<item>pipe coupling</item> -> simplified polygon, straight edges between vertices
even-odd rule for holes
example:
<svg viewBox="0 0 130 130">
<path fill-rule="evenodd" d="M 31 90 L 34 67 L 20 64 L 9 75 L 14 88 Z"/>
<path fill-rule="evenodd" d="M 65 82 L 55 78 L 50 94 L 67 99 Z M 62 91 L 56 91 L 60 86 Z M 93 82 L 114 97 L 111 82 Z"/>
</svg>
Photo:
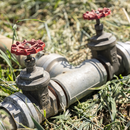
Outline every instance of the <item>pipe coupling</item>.
<svg viewBox="0 0 130 130">
<path fill-rule="evenodd" d="M 11 119 L 13 123 L 14 125 L 13 124 L 14 129 L 20 128 L 24 128 L 23 127 L 22 125 L 27 126 L 31 128 L 34 128 L 34 124 L 31 117 L 33 117 L 38 123 L 39 121 L 39 119 L 38 114 L 33 104 L 32 103 L 24 94 L 18 92 L 10 96 L 5 98 L 1 104 L 0 102 L 0 109 L 4 109 L 10 114 L 12 119 Z M 8 122 L 10 119 L 7 119 Z M 15 126 L 16 124 L 16 128 Z"/>
</svg>

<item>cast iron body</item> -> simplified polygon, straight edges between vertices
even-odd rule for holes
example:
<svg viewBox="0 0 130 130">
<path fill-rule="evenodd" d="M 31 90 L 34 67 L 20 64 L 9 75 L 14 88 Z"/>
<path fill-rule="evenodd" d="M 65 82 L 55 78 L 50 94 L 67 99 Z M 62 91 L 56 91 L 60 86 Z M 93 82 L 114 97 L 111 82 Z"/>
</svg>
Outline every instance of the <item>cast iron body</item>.
<svg viewBox="0 0 130 130">
<path fill-rule="evenodd" d="M 93 58 L 95 58 L 102 62 L 106 69 L 107 69 L 108 75 L 108 80 L 112 79 L 114 74 L 118 75 L 122 73 L 124 71 L 122 67 L 121 66 L 122 62 L 122 58 L 117 54 L 116 42 L 117 44 L 115 36 L 111 35 L 113 34 L 103 32 L 103 25 L 102 28 L 101 26 L 102 30 L 98 30 L 98 27 L 102 25 L 100 24 L 96 24 L 95 27 L 97 33 L 95 34 L 97 35 L 91 38 L 89 44 L 88 42 L 88 47 L 92 50 L 92 54 Z"/>
<path fill-rule="evenodd" d="M 89 44 L 88 42 L 88 47 L 92 50 L 92 54 L 93 58 L 95 58 L 102 62 L 106 69 L 107 69 L 108 75 L 108 80 L 112 79 L 114 74 L 118 75 L 124 71 L 122 67 L 121 68 L 122 62 L 122 58 L 118 55 L 117 54 L 116 41 L 116 37 L 111 34 L 112 33 L 107 33 L 103 31 L 103 24 L 100 23 L 100 18 L 104 17 L 110 14 L 111 13 L 110 9 L 104 8 L 103 10 L 99 9 L 96 11 L 92 10 L 91 12 L 87 12 L 83 15 L 84 19 L 91 20 L 97 19 L 96 20 L 96 26 L 95 24 L 96 35 L 91 38 Z"/>
<path fill-rule="evenodd" d="M 17 85 L 27 97 L 32 97 L 29 99 L 33 99 L 32 98 L 36 100 L 36 103 L 38 107 L 42 110 L 45 110 L 47 114 L 47 116 L 49 116 L 48 113 L 49 114 L 51 106 L 50 98 L 48 92 L 48 85 L 50 80 L 50 76 L 48 72 L 43 70 L 45 69 L 44 68 L 38 67 L 35 66 L 35 58 L 31 57 L 28 57 L 25 61 L 26 68 L 21 71 L 19 76 L 16 79 L 16 83 Z M 42 118 L 39 120 L 43 120 Z M 34 100 L 30 100 L 33 101 L 34 103 Z"/>
</svg>

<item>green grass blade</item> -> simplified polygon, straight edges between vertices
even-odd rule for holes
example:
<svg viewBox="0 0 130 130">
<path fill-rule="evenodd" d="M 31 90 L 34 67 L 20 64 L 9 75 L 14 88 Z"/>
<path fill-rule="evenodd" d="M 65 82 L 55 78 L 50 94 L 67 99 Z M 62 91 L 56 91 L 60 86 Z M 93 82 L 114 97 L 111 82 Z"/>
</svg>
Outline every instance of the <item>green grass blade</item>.
<svg viewBox="0 0 130 130">
<path fill-rule="evenodd" d="M 35 119 L 31 116 L 32 119 L 36 128 L 39 130 L 45 130 Z"/>
<path fill-rule="evenodd" d="M 1 52 L 0 56 L 3 60 L 4 59 L 11 69 L 13 70 L 11 63 L 9 59 L 5 53 L 1 50 L 0 49 L 0 54 Z"/>
<path fill-rule="evenodd" d="M 113 122 L 115 119 L 117 110 L 116 109 L 116 103 L 114 99 L 112 97 L 111 102 L 112 112 L 112 116 Z"/>
<path fill-rule="evenodd" d="M 28 21 L 31 20 L 40 22 L 44 23 L 45 21 L 40 20 L 36 19 L 20 19 L 22 20 L 18 20 L 16 23 L 24 21 Z"/>
</svg>

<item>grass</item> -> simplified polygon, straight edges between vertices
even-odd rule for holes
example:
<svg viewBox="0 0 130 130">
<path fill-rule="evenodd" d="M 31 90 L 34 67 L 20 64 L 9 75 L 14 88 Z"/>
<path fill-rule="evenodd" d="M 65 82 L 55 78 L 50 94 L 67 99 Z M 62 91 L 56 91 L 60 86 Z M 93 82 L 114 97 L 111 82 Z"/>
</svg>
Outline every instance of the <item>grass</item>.
<svg viewBox="0 0 130 130">
<path fill-rule="evenodd" d="M 46 52 L 55 53 L 60 54 L 68 58 L 69 62 L 75 65 L 79 64 L 86 59 L 90 59 L 91 55 L 90 51 L 87 47 L 87 43 L 89 40 L 89 38 L 95 34 L 94 27 L 95 21 L 86 21 L 82 19 L 82 14 L 89 10 L 106 7 L 110 8 L 113 13 L 109 16 L 100 20 L 104 25 L 104 30 L 111 33 L 116 36 L 118 41 L 129 41 L 130 37 L 130 24 L 123 10 L 123 7 L 130 17 L 130 2 L 127 0 L 100 0 L 103 2 L 99 2 L 99 0 L 79 0 L 81 1 L 73 0 L 31 0 L 4 0 L 0 2 L 0 24 L 1 26 L 0 33 L 14 40 L 20 40 L 20 41 L 25 39 L 29 40 L 33 38 L 38 39 L 42 39 L 46 44 Z M 94 92 L 83 99 L 70 106 L 66 111 L 62 112 L 55 116 L 45 120 L 40 126 L 34 121 L 38 129 L 63 130 L 119 130 L 125 130 L 129 129 L 130 123 L 130 113 L 129 109 L 130 103 L 130 76 L 122 77 L 120 74 L 120 77 L 116 77 L 111 81 L 109 81 L 104 85 L 97 88 L 93 88 Z M 0 52 L 0 102 L 7 96 L 19 90 L 15 84 L 15 78 L 19 73 L 21 68 L 17 61 L 11 53 L 7 50 L 6 54 L 1 51 Z"/>
</svg>

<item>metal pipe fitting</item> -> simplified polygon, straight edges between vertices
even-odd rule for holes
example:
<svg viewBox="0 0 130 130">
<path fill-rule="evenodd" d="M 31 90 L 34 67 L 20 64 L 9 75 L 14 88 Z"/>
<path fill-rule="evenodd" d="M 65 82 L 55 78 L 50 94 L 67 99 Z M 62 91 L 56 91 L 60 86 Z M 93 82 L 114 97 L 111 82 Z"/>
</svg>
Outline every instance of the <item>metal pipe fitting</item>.
<svg viewBox="0 0 130 130">
<path fill-rule="evenodd" d="M 123 75 L 127 75 L 130 74 L 130 42 L 122 43 L 123 42 L 118 42 L 118 44 L 116 44 L 117 50 L 118 55 L 122 57 L 122 63 L 121 67 L 124 69 L 123 74 Z"/>
<path fill-rule="evenodd" d="M 64 104 L 62 101 L 61 105 L 62 103 L 65 107 L 69 107 L 72 104 L 78 100 L 82 98 L 91 92 L 89 89 L 89 88 L 96 87 L 103 85 L 107 80 L 107 74 L 106 70 L 102 64 L 97 60 L 96 59 L 92 59 L 90 60 L 86 60 L 86 61 L 82 63 L 80 67 L 72 71 L 63 72 L 63 73 L 51 79 L 54 81 L 62 88 L 65 94 L 66 98 L 66 102 Z"/>
<path fill-rule="evenodd" d="M 43 111 L 42 107 L 41 110 L 38 101 L 34 98 L 30 96 L 32 95 L 28 95 L 28 97 L 23 94 L 19 92 L 13 94 L 8 97 L 5 98 L 1 104 L 0 102 L 0 120 L 1 118 L 0 126 L 1 130 L 17 130 L 19 128 L 25 128 L 22 126 L 26 126 L 30 128 L 34 128 L 35 126 L 33 121 L 32 120 L 33 117 L 37 122 L 41 123 L 44 119 L 45 119 L 41 113 L 43 112 Z M 56 98 L 54 94 L 50 91 L 49 90 L 49 95 L 51 102 L 51 107 L 49 108 L 50 110 L 49 116 L 57 114 L 58 113 L 57 109 L 58 110 Z M 41 112 L 39 111 L 40 109 L 41 111 Z M 48 115 L 47 116 L 48 118 Z"/>
<path fill-rule="evenodd" d="M 41 67 L 36 67 L 35 64 L 35 58 L 30 56 L 31 55 L 28 55 L 26 60 L 25 61 L 26 68 L 21 71 L 19 76 L 16 79 L 16 83 L 18 87 L 22 90 L 23 94 L 24 94 L 28 97 L 32 97 L 37 101 L 36 105 L 37 103 L 38 108 L 40 108 L 40 110 L 45 110 L 47 114 L 47 117 L 51 116 L 50 115 L 51 103 L 48 91 L 48 85 L 50 80 L 50 76 L 48 72 L 46 71 Z M 44 117 L 41 116 L 39 120 L 42 121 Z M 34 102 L 33 99 L 32 102 Z"/>
<path fill-rule="evenodd" d="M 13 126 L 11 130 L 13 129 L 14 130 L 18 128 L 20 128 L 23 126 L 21 125 L 27 126 L 31 128 L 34 128 L 34 124 L 31 118 L 31 116 L 37 121 L 39 122 L 39 120 L 37 112 L 32 103 L 24 94 L 18 92 L 18 93 L 13 94 L 8 97 L 6 97 L 0 105 L 1 110 L 2 109 L 4 108 L 12 117 L 11 118 L 12 123 L 13 121 Z M 7 121 L 8 123 L 8 118 Z M 21 123 L 23 124 L 20 124 Z"/>
<path fill-rule="evenodd" d="M 56 54 L 47 54 L 49 55 L 45 55 L 39 58 L 36 63 L 36 66 L 42 67 L 48 72 L 49 72 L 51 78 L 56 76 L 60 74 L 65 71 L 71 71 L 69 70 L 76 68 L 74 67 L 68 63 L 67 59 L 64 57 L 60 55 Z"/>
<path fill-rule="evenodd" d="M 107 47 L 105 51 L 106 53 L 107 54 L 102 54 L 103 52 L 100 53 L 100 50 L 99 53 L 101 55 L 97 55 L 101 58 L 98 58 L 96 55 L 97 58 L 105 67 L 107 71 L 107 73 L 111 73 L 112 78 L 114 74 L 121 74 L 126 75 L 130 73 L 130 42 L 123 43 L 121 42 L 116 42 L 118 43 L 114 45 L 114 50 L 115 54 L 113 55 L 113 57 L 110 57 L 107 52 L 108 52 Z M 75 70 L 81 66 L 82 66 L 83 63 L 77 66 L 70 65 L 66 58 L 57 54 L 47 54 L 49 55 L 45 55 L 39 58 L 36 63 L 36 66 L 42 67 L 47 71 L 49 72 L 51 78 L 54 77 L 55 77 L 60 74 L 68 71 L 72 71 Z M 107 55 L 107 57 L 109 56 L 110 58 L 114 60 L 115 59 L 114 56 L 116 55 L 116 59 L 118 59 L 118 63 L 120 63 L 119 67 L 118 65 L 117 67 L 116 64 L 114 66 L 117 70 L 118 73 L 115 72 L 115 73 L 108 71 L 108 67 L 105 66 L 111 66 L 110 62 L 107 60 L 106 62 L 105 59 L 103 57 Z M 95 55 L 94 53 L 93 51 L 93 55 Z M 107 64 L 105 65 L 103 64 Z M 103 61 L 104 60 L 104 63 Z"/>
<path fill-rule="evenodd" d="M 45 55 L 40 58 L 37 62 L 37 66 L 43 66 L 41 67 L 37 67 L 32 71 L 25 76 L 24 74 L 26 70 L 26 69 L 22 70 L 20 76 L 17 77 L 16 82 L 19 87 L 23 90 L 23 94 L 19 93 L 16 93 L 4 99 L 4 101 L 0 104 L 1 108 L 1 109 L 5 109 L 11 116 L 10 121 L 17 126 L 17 128 L 21 127 L 21 123 L 31 128 L 34 128 L 34 124 L 29 122 L 28 120 L 30 120 L 31 116 L 40 123 L 45 119 L 37 109 L 38 107 L 43 112 L 44 108 L 48 108 L 50 109 L 45 109 L 48 117 L 52 116 L 56 114 L 60 111 L 68 107 L 76 101 L 76 99 L 80 99 L 92 91 L 88 89 L 90 88 L 100 86 L 107 82 L 107 77 L 108 75 L 106 69 L 102 63 L 99 60 L 95 59 L 87 60 L 82 63 L 78 66 L 74 67 L 68 63 L 66 59 L 59 55 L 55 54 L 48 54 L 50 55 Z M 123 74 L 128 74 L 130 71 L 130 44 L 128 43 L 123 43 L 119 42 L 116 46 L 117 50 L 117 54 L 121 57 L 122 57 L 122 66 L 124 70 Z M 52 78 L 51 79 L 45 86 L 46 86 L 48 93 L 46 97 L 44 91 L 40 88 L 42 88 L 42 84 L 39 84 L 42 80 L 39 79 L 46 76 L 44 75 L 49 75 L 43 69 L 43 68 L 47 70 L 50 74 Z M 46 101 L 48 96 L 49 104 L 49 107 L 46 107 L 46 103 L 42 105 L 41 101 Z M 35 111 L 35 115 L 32 115 L 32 111 Z M 25 118 L 25 116 L 29 115 L 30 113 L 30 116 Z M 31 104 L 33 105 L 34 106 L 27 106 Z M 37 105 L 35 107 L 33 104 Z M 15 113 L 16 115 L 14 119 L 14 117 Z M 42 96 L 41 92 L 43 92 Z M 39 95 L 36 94 L 41 94 Z M 25 104 L 23 105 L 20 104 Z"/>
<path fill-rule="evenodd" d="M 21 89 L 23 93 L 15 93 L 4 99 L 2 103 L 0 103 L 0 111 L 3 110 L 7 112 L 9 116 L 7 118 L 7 122 L 12 124 L 11 126 L 11 130 L 14 130 L 18 128 L 23 128 L 22 124 L 30 128 L 34 128 L 34 124 L 32 120 L 32 116 L 37 122 L 41 123 L 45 118 L 42 113 L 45 109 L 47 118 L 54 115 L 68 107 L 75 102 L 88 94 L 92 91 L 90 88 L 100 86 L 104 84 L 109 80 L 112 79 L 114 74 L 121 74 L 126 75 L 130 73 L 130 42 L 123 43 L 119 42 L 116 45 L 116 38 L 110 34 L 102 32 L 91 38 L 90 43 L 88 44 L 92 51 L 94 59 L 84 61 L 84 62 L 79 65 L 75 67 L 69 64 L 66 58 L 57 54 L 51 54 L 45 55 L 39 58 L 36 62 L 36 67 L 35 64 L 35 60 L 31 56 L 27 56 L 27 58 L 25 61 L 26 68 L 21 71 L 19 76 L 17 77 L 16 82 L 17 86 Z M 5 126 L 2 121 L 1 129 Z M 97 30 L 102 30 L 98 28 Z M 51 76 L 51 81 L 50 79 Z"/>
<path fill-rule="evenodd" d="M 31 116 L 40 123 L 45 119 L 42 114 L 38 112 L 37 108 L 33 106 L 27 106 L 34 103 L 36 104 L 36 105 L 41 111 L 46 110 L 47 116 L 48 117 L 52 116 L 56 114 L 60 111 L 63 110 L 68 107 L 78 99 L 80 99 L 89 93 L 90 93 L 89 88 L 94 87 L 96 87 L 104 84 L 107 80 L 107 73 L 104 67 L 98 60 L 94 59 L 90 60 L 87 60 L 80 65 L 80 66 L 75 69 L 77 70 L 63 72 L 63 73 L 51 79 L 48 85 L 47 85 L 49 89 L 49 98 L 50 103 L 49 107 L 47 101 L 47 95 L 44 94 L 46 93 L 39 88 L 42 88 L 42 84 L 38 83 L 41 81 L 35 77 L 34 77 L 33 81 L 32 79 L 32 73 L 41 73 L 38 70 L 34 72 L 32 72 L 30 77 L 28 79 L 28 76 L 22 75 L 25 73 L 25 69 L 23 70 L 16 80 L 17 86 L 22 89 L 23 93 L 24 94 L 18 93 L 16 93 L 4 99 L 5 100 L 1 103 L 1 107 L 7 110 L 14 119 L 17 128 L 21 128 L 22 126 L 18 124 L 22 124 L 31 128 L 34 128 L 34 125 L 31 119 Z M 44 93 L 42 95 L 43 97 L 40 96 L 38 99 L 36 95 L 42 93 L 40 92 Z M 46 103 L 41 104 L 41 100 Z M 31 82 L 32 83 L 26 82 L 30 80 L 31 80 Z M 35 110 L 30 110 L 31 108 L 31 107 Z M 40 66 L 36 68 L 40 69 Z M 93 76 L 93 80 L 89 80 L 92 78 Z M 34 112 L 31 111 L 36 111 L 34 115 Z M 35 82 L 38 80 L 39 82 Z M 31 84 L 34 83 L 33 85 Z"/>
<path fill-rule="evenodd" d="M 122 67 L 122 57 L 121 57 L 117 54 L 116 41 L 116 37 L 111 34 L 112 33 L 107 33 L 103 31 L 103 24 L 100 23 L 100 18 L 105 17 L 111 14 L 111 10 L 108 8 L 102 8 L 104 9 L 92 10 L 91 12 L 87 11 L 87 12 L 83 14 L 83 18 L 86 20 L 96 20 L 95 31 L 96 31 L 96 35 L 91 38 L 89 44 L 88 42 L 88 47 L 92 50 L 92 54 L 93 58 L 95 58 L 99 60 L 105 67 L 108 73 L 108 80 L 111 80 L 113 78 L 114 74 L 118 75 L 124 71 Z"/>
</svg>

